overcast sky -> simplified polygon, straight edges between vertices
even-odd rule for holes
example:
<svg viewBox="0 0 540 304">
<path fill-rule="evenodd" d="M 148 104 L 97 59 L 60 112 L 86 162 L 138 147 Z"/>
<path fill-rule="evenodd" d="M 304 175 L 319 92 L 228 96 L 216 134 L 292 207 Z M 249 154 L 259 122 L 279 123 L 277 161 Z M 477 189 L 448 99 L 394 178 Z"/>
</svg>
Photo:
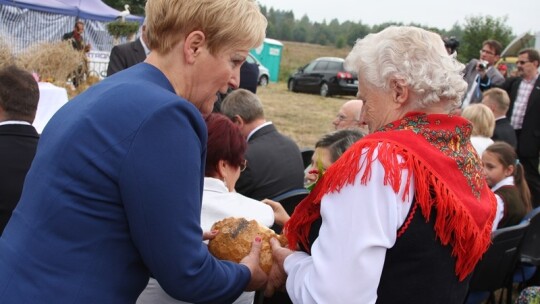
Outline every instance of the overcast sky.
<svg viewBox="0 0 540 304">
<path fill-rule="evenodd" d="M 307 15 L 312 22 L 330 21 L 336 18 L 341 22 L 347 21 L 360 22 L 371 26 L 389 21 L 402 22 L 406 25 L 410 22 L 449 30 L 457 21 L 462 27 L 465 23 L 465 17 L 490 15 L 496 17 L 508 16 L 507 24 L 512 28 L 514 34 L 518 35 L 528 31 L 536 32 L 540 30 L 540 0 L 523 0 L 519 1 L 497 0 L 486 1 L 482 0 L 372 0 L 368 1 L 356 0 L 257 0 L 260 4 L 270 8 L 288 11 L 292 10 L 297 20 Z"/>
</svg>

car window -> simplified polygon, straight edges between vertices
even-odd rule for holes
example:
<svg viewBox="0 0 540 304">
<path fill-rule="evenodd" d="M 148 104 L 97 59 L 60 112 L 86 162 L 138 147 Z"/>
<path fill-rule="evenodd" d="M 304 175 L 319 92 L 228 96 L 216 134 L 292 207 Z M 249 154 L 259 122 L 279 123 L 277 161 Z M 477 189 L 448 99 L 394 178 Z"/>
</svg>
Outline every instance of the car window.
<svg viewBox="0 0 540 304">
<path fill-rule="evenodd" d="M 323 71 L 327 70 L 328 64 L 328 62 L 326 61 L 321 61 L 317 62 L 317 63 L 314 68 L 314 71 Z"/>
<path fill-rule="evenodd" d="M 329 62 L 328 65 L 328 70 L 331 71 L 335 71 L 335 72 L 343 70 L 343 63 L 341 62 Z"/>
<path fill-rule="evenodd" d="M 318 63 L 315 61 L 313 62 L 312 62 L 305 67 L 304 69 L 304 73 L 310 73 L 314 68 L 314 66 Z"/>
</svg>

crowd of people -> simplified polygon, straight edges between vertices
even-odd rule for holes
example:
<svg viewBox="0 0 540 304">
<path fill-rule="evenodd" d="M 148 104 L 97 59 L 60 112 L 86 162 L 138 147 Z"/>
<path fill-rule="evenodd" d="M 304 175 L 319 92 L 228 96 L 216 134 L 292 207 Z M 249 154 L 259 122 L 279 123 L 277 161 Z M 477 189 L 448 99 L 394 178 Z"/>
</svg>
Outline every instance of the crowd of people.
<svg viewBox="0 0 540 304">
<path fill-rule="evenodd" d="M 400 303 L 464 303 L 473 270 L 490 245 L 492 230 L 519 224 L 526 214 L 540 205 L 540 88 L 538 51 L 529 48 L 520 50 L 517 63 L 518 76 L 505 78 L 496 66 L 503 47 L 496 39 L 484 41 L 478 57 L 463 65 L 457 59 L 458 40 L 441 38 L 438 34 L 412 26 L 392 26 L 358 40 L 344 62 L 347 69 L 359 74 L 358 98 L 345 102 L 330 122 L 336 130 L 319 136 L 309 165 L 305 167 L 298 145 L 265 117 L 264 107 L 251 80 L 244 90 L 241 80 L 248 52 L 264 40 L 267 22 L 254 0 L 178 1 L 148 0 L 141 38 L 113 49 L 107 77 L 62 107 L 49 122 L 40 137 L 32 126 L 40 93 L 32 75 L 11 65 L 0 71 L 0 303 L 254 303 L 257 291 L 266 296 L 264 303 Z M 274 263 L 269 274 L 259 267 L 261 237 L 253 238 L 251 252 L 238 263 L 216 259 L 205 245 L 220 232 L 211 230 L 212 224 L 227 217 L 243 217 L 269 227 L 281 225 L 289 245 L 283 246 L 275 239 L 270 240 Z M 289 215 L 275 198 L 287 192 L 307 188 L 309 193 Z M 84 51 L 84 24 L 77 22 L 72 32 L 65 35 L 75 48 Z"/>
</svg>

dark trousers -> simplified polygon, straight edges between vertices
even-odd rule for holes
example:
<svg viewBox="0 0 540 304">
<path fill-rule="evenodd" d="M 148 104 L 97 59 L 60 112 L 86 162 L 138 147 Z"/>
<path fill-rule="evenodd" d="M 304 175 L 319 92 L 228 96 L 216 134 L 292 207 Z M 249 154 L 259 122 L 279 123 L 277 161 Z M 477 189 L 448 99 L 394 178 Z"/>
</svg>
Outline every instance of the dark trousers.
<svg viewBox="0 0 540 304">
<path fill-rule="evenodd" d="M 520 158 L 519 162 L 523 165 L 525 173 L 525 178 L 531 193 L 531 200 L 533 208 L 540 206 L 540 182 L 539 163 L 540 161 L 538 157 L 534 158 Z"/>
<path fill-rule="evenodd" d="M 524 168 L 526 181 L 531 193 L 531 201 L 533 209 L 540 206 L 540 170 L 539 166 L 540 158 L 540 154 L 535 157 L 525 157 L 519 154 L 519 148 L 518 149 L 518 156 L 520 162 Z M 516 138 L 518 138 L 518 147 L 519 147 L 519 141 L 521 129 L 517 129 L 519 130 L 515 130 L 516 134 Z"/>
</svg>

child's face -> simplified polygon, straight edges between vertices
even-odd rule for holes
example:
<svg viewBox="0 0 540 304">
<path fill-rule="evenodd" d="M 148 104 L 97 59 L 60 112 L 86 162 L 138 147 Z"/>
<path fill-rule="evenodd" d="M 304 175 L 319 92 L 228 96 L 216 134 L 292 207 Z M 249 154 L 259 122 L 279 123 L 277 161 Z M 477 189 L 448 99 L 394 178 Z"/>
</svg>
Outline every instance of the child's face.
<svg viewBox="0 0 540 304">
<path fill-rule="evenodd" d="M 317 181 L 320 172 L 318 172 L 319 168 L 323 170 L 322 174 L 332 164 L 330 152 L 328 148 L 319 147 L 316 148 L 312 157 L 311 163 L 306 171 L 305 180 L 309 182 L 309 183 L 313 183 Z"/>
<path fill-rule="evenodd" d="M 505 178 L 509 176 L 513 173 L 513 165 L 506 168 L 502 164 L 496 154 L 488 151 L 484 151 L 482 155 L 483 168 L 486 178 L 486 180 L 489 186 L 492 187 Z"/>
</svg>

